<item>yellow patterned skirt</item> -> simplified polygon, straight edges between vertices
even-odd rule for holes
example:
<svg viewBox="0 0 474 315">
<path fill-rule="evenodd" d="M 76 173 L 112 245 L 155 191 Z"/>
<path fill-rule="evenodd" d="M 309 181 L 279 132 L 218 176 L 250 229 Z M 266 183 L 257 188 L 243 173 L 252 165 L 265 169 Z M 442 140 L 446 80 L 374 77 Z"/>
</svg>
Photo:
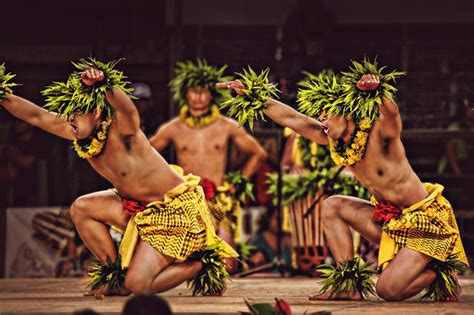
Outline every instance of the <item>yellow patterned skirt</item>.
<svg viewBox="0 0 474 315">
<path fill-rule="evenodd" d="M 163 201 L 158 201 L 147 204 L 145 210 L 134 215 L 130 218 L 119 249 L 123 269 L 128 267 L 139 239 L 148 243 L 159 252 L 182 261 L 186 260 L 190 255 L 218 242 L 223 250 L 223 257 L 238 257 L 237 253 L 216 235 L 206 203 L 202 187 L 198 185 L 200 178 L 192 175 L 184 176 L 185 182 L 166 193 Z"/>
<path fill-rule="evenodd" d="M 392 260 L 401 247 L 405 247 L 424 254 L 443 262 L 450 256 L 453 256 L 460 261 L 468 266 L 468 262 L 465 253 L 456 221 L 453 210 L 449 202 L 441 195 L 444 189 L 442 185 L 438 184 L 424 183 L 424 187 L 428 192 L 428 197 L 421 201 L 407 208 L 402 210 L 402 215 L 397 219 L 392 219 L 383 225 L 383 231 L 381 240 L 378 260 L 379 268 L 385 268 L 390 260 Z M 379 202 L 372 196 L 371 202 L 375 205 Z"/>
<path fill-rule="evenodd" d="M 241 210 L 240 201 L 235 198 L 230 191 L 230 187 L 227 182 L 222 185 L 217 187 L 217 190 L 213 198 L 207 201 L 207 205 L 211 214 L 211 218 L 215 229 L 223 229 L 234 234 L 234 238 L 238 240 L 239 236 L 241 223 Z"/>
</svg>

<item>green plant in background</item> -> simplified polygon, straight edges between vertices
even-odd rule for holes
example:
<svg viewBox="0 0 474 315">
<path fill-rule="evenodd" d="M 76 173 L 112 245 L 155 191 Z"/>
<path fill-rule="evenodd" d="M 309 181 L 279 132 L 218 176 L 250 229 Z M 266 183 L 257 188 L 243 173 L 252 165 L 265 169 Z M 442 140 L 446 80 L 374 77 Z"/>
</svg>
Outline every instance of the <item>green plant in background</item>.
<svg viewBox="0 0 474 315">
<path fill-rule="evenodd" d="M 312 171 L 296 175 L 294 174 L 285 174 L 282 178 L 282 204 L 287 205 L 295 201 L 300 200 L 309 196 L 313 196 L 317 193 L 319 189 L 332 182 L 331 186 L 326 189 L 330 196 L 334 194 L 352 196 L 368 200 L 371 196 L 366 189 L 356 180 L 343 173 L 338 173 L 338 168 L 332 168 L 319 168 Z M 274 205 L 277 201 L 277 173 L 270 173 L 268 182 L 269 186 L 267 193 L 271 195 Z"/>
<path fill-rule="evenodd" d="M 357 292 L 360 294 L 361 298 L 365 300 L 370 295 L 375 295 L 375 284 L 373 278 L 373 276 L 377 273 L 375 269 L 371 267 L 372 263 L 367 262 L 363 262 L 362 258 L 356 257 L 355 259 L 342 262 L 340 265 L 335 267 L 330 264 L 322 264 L 315 269 L 322 274 L 323 280 L 320 292 L 323 293 L 328 291 L 333 293 L 337 297 L 344 293 L 350 293 Z"/>
<path fill-rule="evenodd" d="M 322 145 L 317 145 L 316 152 L 312 152 L 311 147 L 313 143 L 312 141 L 300 136 L 298 139 L 297 145 L 301 152 L 302 160 L 304 167 L 310 170 L 317 168 L 328 168 L 333 166 L 334 164 L 331 159 L 329 151 L 328 146 Z"/>
<path fill-rule="evenodd" d="M 277 94 L 279 91 L 274 84 L 269 82 L 269 68 L 268 68 L 257 75 L 255 71 L 249 66 L 248 71 L 244 69 L 242 73 L 237 73 L 237 76 L 240 78 L 244 85 L 244 89 L 242 91 L 244 95 L 239 95 L 229 98 L 221 104 L 221 109 L 228 109 L 227 114 L 237 120 L 240 126 L 242 126 L 247 123 L 251 130 L 253 129 L 254 121 L 257 120 L 264 120 L 264 111 L 267 106 L 267 101 L 269 97 L 277 98 Z"/>
<path fill-rule="evenodd" d="M 4 64 L 0 64 L 0 103 L 6 98 L 7 94 L 9 94 L 13 93 L 12 87 L 17 86 L 19 85 L 11 81 L 16 75 L 11 73 L 7 73 Z"/>
<path fill-rule="evenodd" d="M 188 88 L 197 87 L 203 88 L 210 91 L 215 103 L 219 104 L 222 100 L 230 97 L 230 91 L 225 89 L 216 89 L 216 83 L 220 82 L 232 80 L 232 77 L 223 75 L 227 68 L 227 64 L 219 68 L 208 64 L 206 60 L 198 59 L 195 63 L 191 61 L 178 62 L 175 69 L 175 77 L 170 81 L 169 86 L 173 94 L 173 100 L 177 101 L 181 107 L 186 104 L 186 92 Z"/>
<path fill-rule="evenodd" d="M 253 183 L 240 171 L 229 171 L 225 176 L 225 180 L 229 183 L 233 185 L 235 189 L 235 194 L 241 203 L 245 203 L 247 197 L 254 201 L 255 199 L 253 192 Z"/>
<path fill-rule="evenodd" d="M 54 82 L 43 90 L 42 94 L 46 97 L 45 108 L 64 116 L 69 117 L 76 112 L 89 113 L 99 110 L 105 113 L 105 117 L 109 118 L 113 116 L 113 108 L 107 103 L 106 96 L 108 90 L 117 89 L 124 91 L 130 98 L 134 98 L 130 93 L 134 90 L 127 86 L 131 83 L 125 80 L 127 78 L 122 72 L 114 68 L 120 60 L 113 61 L 105 63 L 97 60 L 94 58 L 90 57 L 87 59 L 80 59 L 78 63 L 71 62 L 78 71 L 73 72 L 68 78 L 66 82 Z M 104 72 L 104 80 L 100 82 L 96 82 L 93 86 L 87 86 L 82 83 L 81 77 L 81 73 L 90 68 L 95 68 Z"/>
<path fill-rule="evenodd" d="M 398 90 L 391 84 L 399 77 L 406 74 L 406 72 L 393 71 L 384 75 L 385 66 L 379 67 L 376 57 L 372 63 L 367 57 L 361 62 L 351 61 L 352 65 L 349 72 L 342 72 L 342 76 L 341 80 L 343 88 L 342 100 L 344 104 L 344 108 L 341 114 L 345 116 L 352 116 L 357 122 L 364 118 L 369 118 L 371 123 L 379 118 L 379 110 L 378 105 L 381 104 L 384 98 L 391 100 L 393 99 L 393 94 Z M 378 88 L 372 91 L 362 91 L 357 88 L 357 83 L 364 74 L 374 74 L 378 76 L 380 81 Z"/>
</svg>

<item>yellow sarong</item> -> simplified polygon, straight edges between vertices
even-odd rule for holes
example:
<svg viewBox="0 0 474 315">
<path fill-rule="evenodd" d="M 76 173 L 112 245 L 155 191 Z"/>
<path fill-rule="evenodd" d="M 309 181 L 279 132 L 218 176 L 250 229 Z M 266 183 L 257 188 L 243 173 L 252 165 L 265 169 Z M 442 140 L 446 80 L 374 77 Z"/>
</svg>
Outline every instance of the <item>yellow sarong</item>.
<svg viewBox="0 0 474 315">
<path fill-rule="evenodd" d="M 211 218 L 215 229 L 223 229 L 234 234 L 234 238 L 237 240 L 240 236 L 241 218 L 241 210 L 240 201 L 236 199 L 230 191 L 230 187 L 228 183 L 225 183 L 217 188 L 216 192 L 213 198 L 207 201 L 208 208 L 211 214 Z"/>
<path fill-rule="evenodd" d="M 136 214 L 130 218 L 119 249 L 122 264 L 122 268 L 127 268 L 132 258 L 138 239 L 147 242 L 159 252 L 182 261 L 187 259 L 191 254 L 217 242 L 223 246 L 224 257 L 237 257 L 238 255 L 231 247 L 216 235 L 209 212 L 207 208 L 203 190 L 199 184 L 200 178 L 193 175 L 185 175 L 185 182 L 165 194 L 163 201 L 152 202 L 146 205 L 146 209 Z"/>
<path fill-rule="evenodd" d="M 460 261 L 468 266 L 467 258 L 462 244 L 460 235 L 452 207 L 448 201 L 441 195 L 444 189 L 442 185 L 438 184 L 424 183 L 425 188 L 429 194 L 427 198 L 407 208 L 402 210 L 402 215 L 397 219 L 392 219 L 383 225 L 383 229 L 378 258 L 379 268 L 384 269 L 388 263 L 403 246 L 424 254 L 443 262 L 450 256 L 453 256 Z M 374 205 L 378 203 L 376 199 L 372 197 L 371 201 Z"/>
</svg>

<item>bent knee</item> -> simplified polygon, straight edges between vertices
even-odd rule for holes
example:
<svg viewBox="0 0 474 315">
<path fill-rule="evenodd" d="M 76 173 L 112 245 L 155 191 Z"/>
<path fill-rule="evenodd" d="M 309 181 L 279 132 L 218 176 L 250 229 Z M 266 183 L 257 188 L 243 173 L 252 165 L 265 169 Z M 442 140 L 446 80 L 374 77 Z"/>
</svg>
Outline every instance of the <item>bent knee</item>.
<svg viewBox="0 0 474 315">
<path fill-rule="evenodd" d="M 338 196 L 331 196 L 323 201 L 322 204 L 321 214 L 321 218 L 326 221 L 340 216 L 340 210 L 344 202 L 344 199 Z"/>
<path fill-rule="evenodd" d="M 393 286 L 382 284 L 377 283 L 376 287 L 376 291 L 377 295 L 387 301 L 401 301 L 404 299 L 402 290 L 398 289 Z"/>
<path fill-rule="evenodd" d="M 79 220 L 89 215 L 89 210 L 91 206 L 93 201 L 91 197 L 83 196 L 82 196 L 78 198 L 71 204 L 70 211 L 71 218 L 75 223 Z"/>
<path fill-rule="evenodd" d="M 133 275 L 134 274 L 127 274 L 126 278 L 125 279 L 125 288 L 135 295 L 138 294 L 142 294 L 151 293 L 150 290 L 150 285 L 148 281 L 142 277 L 138 277 Z M 153 292 L 156 293 L 160 293 L 158 292 Z"/>
</svg>

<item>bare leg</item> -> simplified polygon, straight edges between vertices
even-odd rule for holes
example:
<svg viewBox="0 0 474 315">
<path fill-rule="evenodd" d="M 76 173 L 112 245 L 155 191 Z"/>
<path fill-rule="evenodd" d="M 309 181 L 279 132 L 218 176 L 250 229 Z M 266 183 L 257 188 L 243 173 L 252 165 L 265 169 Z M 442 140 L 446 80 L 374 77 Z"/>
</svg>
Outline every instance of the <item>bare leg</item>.
<svg viewBox="0 0 474 315">
<path fill-rule="evenodd" d="M 75 200 L 71 206 L 71 217 L 81 238 L 85 244 L 102 264 L 106 264 L 108 260 L 115 260 L 117 255 L 114 243 L 110 235 L 108 225 L 113 225 L 124 230 L 128 221 L 128 216 L 123 214 L 121 201 L 120 197 L 113 191 L 108 190 L 93 193 L 82 196 Z M 84 295 L 113 295 L 117 294 L 122 295 L 130 294 L 125 290 L 118 292 L 108 292 L 104 286 L 95 291 L 89 291 Z"/>
<path fill-rule="evenodd" d="M 426 269 L 427 264 L 433 259 L 426 255 L 407 248 L 402 248 L 397 254 L 380 276 L 376 286 L 377 294 L 381 297 L 388 301 L 400 301 L 413 296 L 420 292 L 432 282 L 435 278 L 435 274 L 432 270 Z"/>
<path fill-rule="evenodd" d="M 328 246 L 338 264 L 343 261 L 353 259 L 354 255 L 352 234 L 350 228 L 351 227 L 358 232 L 365 238 L 374 243 L 379 243 L 382 231 L 381 226 L 374 223 L 372 219 L 373 213 L 373 206 L 368 202 L 358 198 L 342 196 L 332 196 L 324 201 L 321 213 L 324 228 L 324 232 Z M 315 294 L 308 297 L 312 300 L 336 299 L 336 296 L 331 292 L 326 292 L 322 294 Z M 360 300 L 359 292 L 350 292 L 347 294 L 340 294 L 337 299 L 351 299 Z"/>
<path fill-rule="evenodd" d="M 174 258 L 165 255 L 159 252 L 146 242 L 140 240 L 133 257 L 126 278 L 126 287 L 135 294 L 142 293 L 159 293 L 173 288 L 187 280 L 191 279 L 201 270 L 202 266 L 200 262 L 189 262 L 177 263 Z"/>
<path fill-rule="evenodd" d="M 117 256 L 114 243 L 110 235 L 108 225 L 113 225 L 125 230 L 128 220 L 128 216 L 123 213 L 121 201 L 120 197 L 112 191 L 108 190 L 93 193 L 82 196 L 75 200 L 71 206 L 71 217 L 82 240 L 100 262 L 106 264 L 108 259 L 115 260 Z"/>
<path fill-rule="evenodd" d="M 235 236 L 233 232 L 230 227 L 219 227 L 218 231 L 217 232 L 218 236 L 227 243 L 233 248 L 235 249 L 236 248 L 235 241 Z M 237 259 L 233 258 L 227 258 L 226 260 L 225 258 L 226 270 L 231 274 L 237 272 Z"/>
</svg>

